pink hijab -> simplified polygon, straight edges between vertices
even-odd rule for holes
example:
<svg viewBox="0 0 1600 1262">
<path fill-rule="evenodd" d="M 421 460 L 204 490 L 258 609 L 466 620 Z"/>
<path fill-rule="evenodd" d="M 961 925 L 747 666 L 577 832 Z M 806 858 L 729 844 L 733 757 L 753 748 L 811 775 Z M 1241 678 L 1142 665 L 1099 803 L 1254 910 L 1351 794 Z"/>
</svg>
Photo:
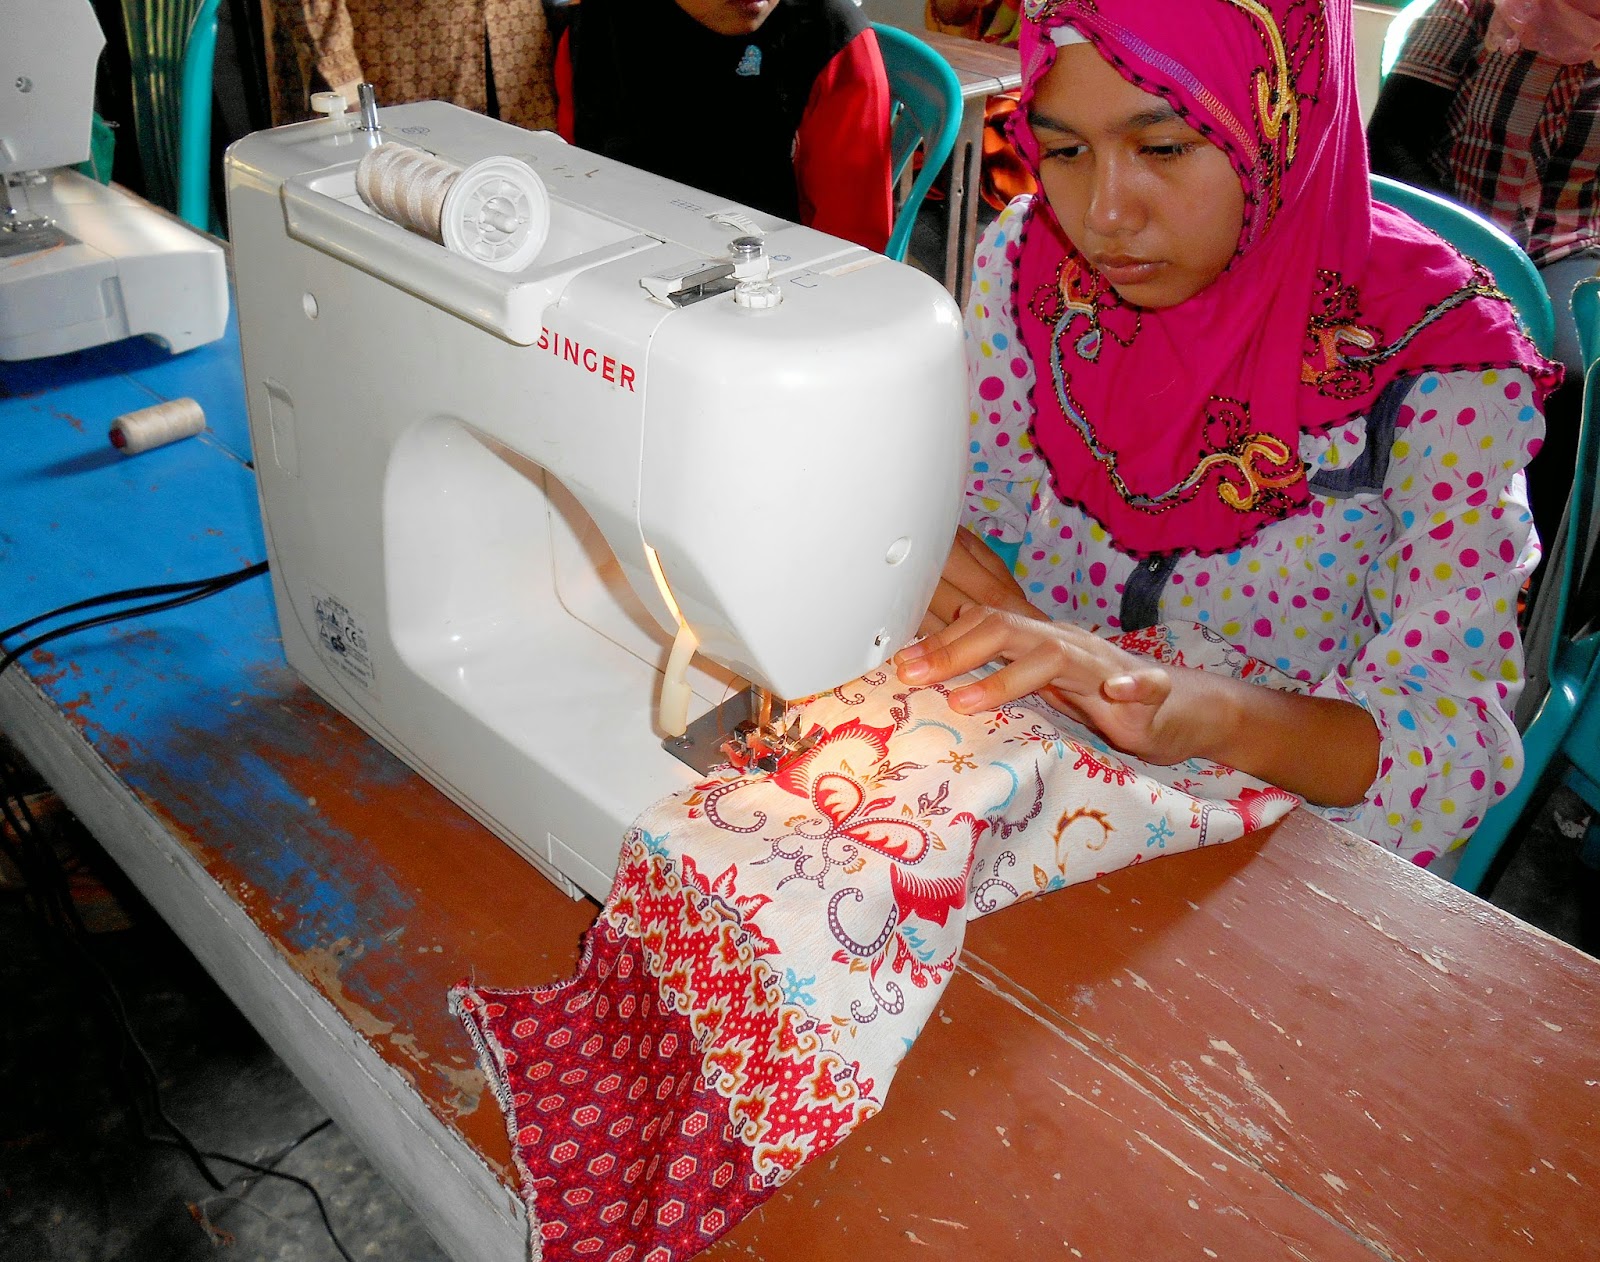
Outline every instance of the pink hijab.
<svg viewBox="0 0 1600 1262">
<path fill-rule="evenodd" d="M 1055 60 L 1052 29 L 1069 24 L 1133 84 L 1170 102 L 1187 121 L 1226 152 L 1246 191 L 1245 219 L 1234 259 L 1215 283 L 1177 307 L 1147 311 L 1127 305 L 1073 248 L 1043 197 L 1036 199 L 1023 231 L 1014 300 L 1019 331 L 1036 369 L 1034 433 L 1062 500 L 1079 505 L 1107 528 L 1119 550 L 1142 557 L 1181 551 L 1209 555 L 1237 548 L 1266 524 L 1303 510 L 1310 500 L 1298 439 L 1366 413 L 1390 381 L 1431 371 L 1525 366 L 1538 380 L 1539 401 L 1561 378 L 1521 333 L 1510 304 L 1487 273 L 1398 211 L 1372 204 L 1355 88 L 1349 0 L 1025 0 L 1021 47 L 1024 83 L 1013 137 L 1030 169 L 1039 173 L 1039 148 L 1025 120 L 1036 85 Z"/>
<path fill-rule="evenodd" d="M 1525 49 L 1560 63 L 1574 65 L 1595 60 L 1600 65 L 1600 0 L 1494 0 L 1495 10 L 1485 42 L 1492 50 L 1510 53 Z"/>
</svg>

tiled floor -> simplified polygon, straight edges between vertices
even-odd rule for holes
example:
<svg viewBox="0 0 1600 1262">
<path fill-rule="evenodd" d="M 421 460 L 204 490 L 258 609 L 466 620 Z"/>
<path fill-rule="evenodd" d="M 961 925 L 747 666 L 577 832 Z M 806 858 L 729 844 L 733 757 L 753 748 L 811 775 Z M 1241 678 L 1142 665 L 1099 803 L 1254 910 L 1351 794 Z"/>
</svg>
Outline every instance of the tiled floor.
<svg viewBox="0 0 1600 1262">
<path fill-rule="evenodd" d="M 15 883 L 0 887 L 0 1150 L 0 1262 L 191 1262 L 221 1256 L 245 1262 L 335 1262 L 339 1257 L 306 1190 L 213 1160 L 208 1161 L 224 1191 L 211 1190 L 186 1155 L 142 1137 L 171 1134 L 156 1112 L 158 1107 L 201 1149 L 280 1169 L 317 1186 L 350 1257 L 444 1262 L 444 1255 L 348 1138 L 332 1125 L 303 1138 L 327 1116 L 180 944 L 66 815 L 64 855 L 76 872 L 75 891 L 89 934 L 50 932 Z M 154 1070 L 160 1103 L 141 1070 L 141 1057 L 119 1028 L 118 1005 Z"/>
</svg>

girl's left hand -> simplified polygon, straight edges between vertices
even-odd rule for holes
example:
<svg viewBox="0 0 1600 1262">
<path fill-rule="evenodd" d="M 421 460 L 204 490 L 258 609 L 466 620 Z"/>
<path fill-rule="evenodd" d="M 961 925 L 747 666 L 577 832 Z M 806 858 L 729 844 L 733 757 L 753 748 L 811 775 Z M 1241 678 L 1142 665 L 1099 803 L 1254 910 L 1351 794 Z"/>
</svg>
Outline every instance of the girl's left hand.
<svg viewBox="0 0 1600 1262">
<path fill-rule="evenodd" d="M 1067 624 L 1039 620 L 979 605 L 966 605 L 952 623 L 901 651 L 893 658 L 901 681 L 913 684 L 939 683 L 998 659 L 1008 664 L 992 674 L 949 693 L 951 708 L 968 714 L 991 710 L 1037 691 L 1056 707 L 1096 729 L 1113 747 L 1153 764 L 1170 765 L 1201 753 L 1207 727 L 1204 699 L 1205 681 L 1202 672 L 1170 669 L 1127 652 L 1093 634 Z"/>
</svg>

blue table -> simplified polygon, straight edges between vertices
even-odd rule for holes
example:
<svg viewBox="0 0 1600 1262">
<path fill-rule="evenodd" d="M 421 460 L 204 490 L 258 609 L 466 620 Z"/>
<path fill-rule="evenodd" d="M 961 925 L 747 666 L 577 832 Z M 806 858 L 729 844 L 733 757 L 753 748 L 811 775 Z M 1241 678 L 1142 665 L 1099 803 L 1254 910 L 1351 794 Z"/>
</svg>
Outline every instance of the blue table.
<svg viewBox="0 0 1600 1262">
<path fill-rule="evenodd" d="M 282 660 L 268 578 L 261 576 L 193 605 L 68 636 L 39 650 L 0 677 L 0 724 L 192 949 L 261 1032 L 460 1257 L 517 1259 L 526 1256 L 521 1207 L 507 1187 L 504 1128 L 443 997 L 447 986 L 473 971 L 479 942 L 531 912 L 551 927 L 545 980 L 569 971 L 593 907 L 565 899 L 456 807 L 303 688 Z M 266 557 L 252 468 L 236 327 L 221 342 L 174 358 L 141 340 L 31 363 L 0 365 L 0 626 L 112 589 L 220 575 Z M 210 427 L 201 436 L 128 458 L 106 440 L 113 417 L 183 395 L 201 403 Z M 441 855 L 476 871 L 485 884 L 440 879 Z"/>
</svg>

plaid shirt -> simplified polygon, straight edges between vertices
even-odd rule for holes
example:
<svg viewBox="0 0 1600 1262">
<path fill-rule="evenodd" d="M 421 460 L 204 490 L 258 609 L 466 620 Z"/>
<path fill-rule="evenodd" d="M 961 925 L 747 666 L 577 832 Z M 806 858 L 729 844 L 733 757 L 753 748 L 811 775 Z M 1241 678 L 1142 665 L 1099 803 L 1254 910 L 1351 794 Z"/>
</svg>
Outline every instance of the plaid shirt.
<svg viewBox="0 0 1600 1262">
<path fill-rule="evenodd" d="M 1541 267 L 1585 249 L 1600 248 L 1600 192 L 1597 188 L 1597 165 L 1600 161 L 1600 70 L 1590 63 L 1566 67 L 1529 52 L 1489 53 L 1482 46 L 1494 5 L 1488 0 L 1439 0 L 1412 28 L 1394 70 L 1454 92 L 1446 123 L 1446 135 L 1431 159 L 1438 175 L 1460 200 L 1500 224 Z"/>
</svg>

